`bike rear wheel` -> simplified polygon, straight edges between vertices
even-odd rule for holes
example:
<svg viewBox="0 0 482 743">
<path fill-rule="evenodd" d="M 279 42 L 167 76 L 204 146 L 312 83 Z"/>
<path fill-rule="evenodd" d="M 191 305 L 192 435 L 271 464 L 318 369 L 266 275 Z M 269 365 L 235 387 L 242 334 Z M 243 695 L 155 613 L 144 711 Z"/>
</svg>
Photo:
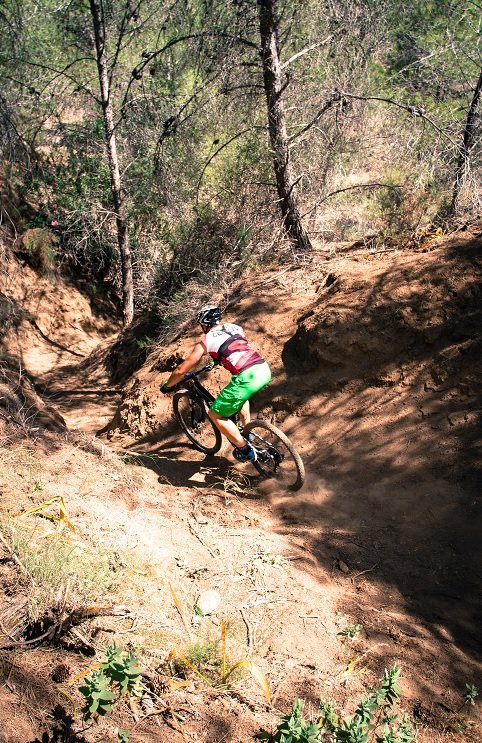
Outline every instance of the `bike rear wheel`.
<svg viewBox="0 0 482 743">
<path fill-rule="evenodd" d="M 305 471 L 302 459 L 289 439 L 282 431 L 268 421 L 255 419 L 249 422 L 243 429 L 243 435 L 256 449 L 258 453 L 258 459 L 252 465 L 266 478 L 274 478 L 283 486 L 289 490 L 295 491 L 301 488 L 305 480 Z"/>
<path fill-rule="evenodd" d="M 174 414 L 179 424 L 189 439 L 197 449 L 207 454 L 214 454 L 220 450 L 222 442 L 222 436 L 220 431 L 216 427 L 208 416 L 206 407 L 203 400 L 193 397 L 189 390 L 180 390 L 173 395 L 173 408 Z"/>
</svg>

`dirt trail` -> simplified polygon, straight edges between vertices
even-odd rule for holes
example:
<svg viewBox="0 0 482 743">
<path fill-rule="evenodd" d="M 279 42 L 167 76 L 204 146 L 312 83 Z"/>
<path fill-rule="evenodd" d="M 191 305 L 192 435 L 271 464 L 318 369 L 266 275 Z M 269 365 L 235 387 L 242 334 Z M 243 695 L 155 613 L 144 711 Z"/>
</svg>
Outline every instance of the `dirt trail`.
<svg viewBox="0 0 482 743">
<path fill-rule="evenodd" d="M 363 625 L 371 668 L 384 668 L 398 661 L 406 671 L 405 690 L 427 719 L 456 708 L 455 700 L 467 683 L 481 684 L 480 630 L 482 615 L 481 469 L 480 428 L 482 379 L 481 308 L 481 237 L 475 232 L 439 241 L 428 252 L 375 253 L 351 250 L 319 251 L 311 264 L 264 276 L 259 285 L 240 294 L 228 309 L 243 325 L 273 367 L 273 383 L 258 398 L 258 414 L 282 425 L 301 451 L 308 470 L 307 486 L 295 497 L 267 491 L 272 532 L 285 536 L 305 550 L 299 569 L 330 592 L 330 609 L 325 603 L 322 614 L 336 606 L 349 623 Z M 126 391 L 114 427 L 126 428 L 137 435 L 133 448 L 169 457 L 165 475 L 179 486 L 192 471 L 192 455 L 177 449 L 178 433 L 169 438 L 169 407 L 156 393 L 156 384 L 172 358 L 182 356 L 193 341 L 189 338 L 150 358 Z M 311 657 L 320 658 L 321 647 L 306 647 Z M 313 603 L 312 614 L 320 610 L 318 599 Z M 135 413 L 144 410 L 142 421 Z"/>
<path fill-rule="evenodd" d="M 37 377 L 37 386 L 43 398 L 49 400 L 61 414 L 69 430 L 76 430 L 94 436 L 112 420 L 121 397 L 122 390 L 111 383 L 104 364 L 105 355 L 115 336 L 100 342 L 96 350 L 86 357 L 83 364 L 61 363 Z"/>
<path fill-rule="evenodd" d="M 3 302 L 8 303 L 11 317 L 7 331 L 2 338 L 2 350 L 19 360 L 21 366 L 35 382 L 36 388 L 46 403 L 55 402 L 69 429 L 77 429 L 93 434 L 112 419 L 121 390 L 113 389 L 103 363 L 106 352 L 119 330 L 119 324 L 113 321 L 103 312 L 96 311 L 84 294 L 55 274 L 41 276 L 10 254 L 0 274 L 0 291 Z"/>
<path fill-rule="evenodd" d="M 481 236 L 476 230 L 435 244 L 430 252 L 375 253 L 339 247 L 318 251 L 310 264 L 268 274 L 250 289 L 240 290 L 227 315 L 240 321 L 273 367 L 273 384 L 257 397 L 257 414 L 279 423 L 297 445 L 307 467 L 307 484 L 298 494 L 285 494 L 258 480 L 247 466 L 234 466 L 228 449 L 209 459 L 186 445 L 172 421 L 170 402 L 157 388 L 167 369 L 191 346 L 193 335 L 154 353 L 121 393 L 108 387 L 103 365 L 103 347 L 81 364 L 66 363 L 43 375 L 52 400 L 70 427 L 94 434 L 114 415 L 109 438 L 100 439 L 107 449 L 135 452 L 141 481 L 128 472 L 113 486 L 90 483 L 87 492 L 75 488 L 75 471 L 64 475 L 80 519 L 110 520 L 135 543 L 149 544 L 157 560 L 177 560 L 176 576 L 193 574 L 191 591 L 216 587 L 227 611 L 245 611 L 258 662 L 270 678 L 277 708 L 285 712 L 297 695 L 313 703 L 331 697 L 348 706 L 394 662 L 401 664 L 406 707 L 421 724 L 421 743 L 482 741 L 478 710 L 460 724 L 457 715 L 468 682 L 481 687 L 480 621 L 482 617 L 481 469 L 480 422 L 482 379 L 481 326 Z M 203 699 L 200 707 L 208 732 L 193 722 L 189 729 L 194 740 L 249 741 L 257 725 L 276 719 L 258 706 L 250 713 L 235 706 L 237 725 L 232 727 L 233 710 Z M 364 628 L 353 643 L 347 643 L 339 633 L 358 624 Z M 224 383 L 223 370 L 216 370 L 209 381 L 215 389 Z M 167 732 L 138 740 L 178 740 Z"/>
</svg>

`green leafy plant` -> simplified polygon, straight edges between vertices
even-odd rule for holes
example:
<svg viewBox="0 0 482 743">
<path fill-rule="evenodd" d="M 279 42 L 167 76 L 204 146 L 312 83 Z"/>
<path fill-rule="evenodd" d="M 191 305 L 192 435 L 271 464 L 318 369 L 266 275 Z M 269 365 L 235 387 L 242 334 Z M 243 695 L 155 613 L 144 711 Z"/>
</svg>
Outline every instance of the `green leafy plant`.
<svg viewBox="0 0 482 743">
<path fill-rule="evenodd" d="M 79 692 L 84 696 L 86 701 L 83 710 L 83 715 L 85 722 L 93 717 L 98 716 L 103 716 L 110 712 L 116 699 L 116 695 L 110 690 L 110 679 L 100 670 L 95 670 L 87 677 L 83 686 L 79 687 Z"/>
<path fill-rule="evenodd" d="M 466 692 L 464 700 L 464 704 L 469 704 L 473 706 L 475 705 L 475 700 L 478 695 L 479 690 L 477 686 L 473 684 L 466 684 Z"/>
<path fill-rule="evenodd" d="M 130 695 L 139 696 L 141 692 L 141 677 L 142 669 L 138 666 L 136 657 L 130 652 L 127 653 L 112 643 L 107 647 L 104 661 L 98 670 L 94 670 L 90 675 L 85 678 L 83 685 L 79 687 L 79 692 L 85 697 L 85 704 L 83 710 L 83 718 L 87 721 L 93 717 L 103 716 L 112 710 L 113 706 L 121 696 Z"/>
<path fill-rule="evenodd" d="M 106 654 L 106 660 L 101 666 L 101 670 L 109 679 L 111 684 L 117 686 L 121 695 L 130 694 L 138 695 L 140 690 L 140 681 L 142 670 L 138 665 L 137 658 L 129 651 L 127 654 L 113 643 L 107 647 Z"/>
<path fill-rule="evenodd" d="M 398 682 L 400 668 L 396 666 L 391 670 L 386 670 L 377 688 L 365 699 L 361 700 L 352 718 L 345 719 L 339 715 L 332 704 L 324 702 L 320 705 L 320 713 L 316 722 L 304 720 L 302 702 L 297 698 L 290 713 L 282 717 L 277 729 L 272 735 L 264 730 L 257 735 L 257 739 L 273 743 L 411 743 L 414 739 L 414 732 L 408 717 L 404 714 L 400 719 L 393 706 L 400 697 Z"/>
<path fill-rule="evenodd" d="M 281 717 L 281 721 L 274 735 L 264 732 L 262 732 L 256 736 L 260 740 L 270 741 L 268 743 L 318 743 L 321 739 L 319 736 L 321 731 L 319 723 L 314 723 L 304 720 L 303 715 L 303 705 L 300 699 L 296 699 L 293 705 L 292 711 L 288 714 Z"/>
<path fill-rule="evenodd" d="M 354 624 L 337 633 L 338 636 L 341 636 L 346 638 L 352 640 L 357 636 L 363 631 L 363 624 Z"/>
</svg>

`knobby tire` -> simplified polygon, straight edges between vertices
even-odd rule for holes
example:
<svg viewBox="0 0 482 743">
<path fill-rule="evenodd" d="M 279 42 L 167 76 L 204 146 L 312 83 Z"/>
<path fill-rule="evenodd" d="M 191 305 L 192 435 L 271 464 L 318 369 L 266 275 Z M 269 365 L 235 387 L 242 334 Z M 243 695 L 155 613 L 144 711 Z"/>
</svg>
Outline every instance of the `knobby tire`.
<svg viewBox="0 0 482 743">
<path fill-rule="evenodd" d="M 253 433 L 252 445 L 257 448 L 262 448 L 264 439 L 284 455 L 284 460 L 277 468 L 261 461 L 252 462 L 254 466 L 265 478 L 275 478 L 285 485 L 288 490 L 297 491 L 303 486 L 305 479 L 305 471 L 303 461 L 288 437 L 274 425 L 267 421 L 254 419 L 243 428 L 243 435 L 246 439 L 249 433 Z"/>
<path fill-rule="evenodd" d="M 208 416 L 204 401 L 194 398 L 189 390 L 178 390 L 173 397 L 173 409 L 175 417 L 185 434 L 198 450 L 206 454 L 215 454 L 221 449 L 222 441 L 222 436 L 220 432 Z M 193 413 L 195 418 L 194 425 L 192 419 Z"/>
</svg>

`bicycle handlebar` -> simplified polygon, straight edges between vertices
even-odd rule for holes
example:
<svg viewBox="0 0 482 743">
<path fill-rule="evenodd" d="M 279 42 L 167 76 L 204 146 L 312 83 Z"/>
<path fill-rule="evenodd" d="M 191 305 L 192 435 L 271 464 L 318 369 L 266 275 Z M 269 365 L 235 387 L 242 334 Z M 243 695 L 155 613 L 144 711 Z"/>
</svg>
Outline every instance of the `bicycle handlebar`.
<svg viewBox="0 0 482 743">
<path fill-rule="evenodd" d="M 206 372 L 211 371 L 215 368 L 216 364 L 216 363 L 212 362 L 214 363 L 209 363 L 200 369 L 196 371 L 192 372 L 187 372 L 184 376 L 183 380 L 196 378 L 197 377 L 202 374 Z"/>
<path fill-rule="evenodd" d="M 213 361 L 212 363 L 209 363 L 200 369 L 196 371 L 191 371 L 187 372 L 181 380 L 174 387 L 179 387 L 185 380 L 196 379 L 200 375 L 206 372 L 213 370 L 217 364 Z"/>
</svg>

